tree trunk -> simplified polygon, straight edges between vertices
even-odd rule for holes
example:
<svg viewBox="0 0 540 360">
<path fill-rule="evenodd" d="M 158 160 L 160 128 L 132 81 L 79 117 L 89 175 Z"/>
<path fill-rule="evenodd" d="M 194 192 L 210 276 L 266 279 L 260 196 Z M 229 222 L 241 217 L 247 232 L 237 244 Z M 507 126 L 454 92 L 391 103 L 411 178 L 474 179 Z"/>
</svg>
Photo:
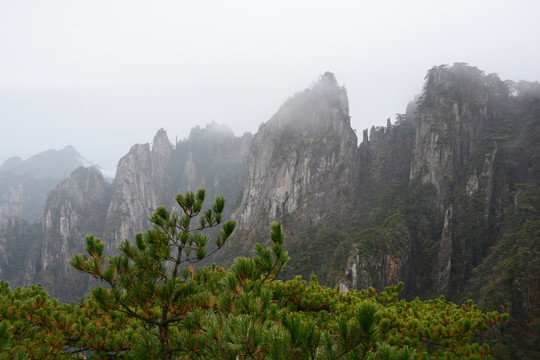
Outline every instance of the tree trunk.
<svg viewBox="0 0 540 360">
<path fill-rule="evenodd" d="M 161 326 L 159 327 L 160 331 L 160 341 L 162 345 L 163 356 L 163 360 L 170 360 L 171 358 L 171 354 L 169 350 L 168 331 L 168 329 L 166 325 L 165 326 Z"/>
</svg>

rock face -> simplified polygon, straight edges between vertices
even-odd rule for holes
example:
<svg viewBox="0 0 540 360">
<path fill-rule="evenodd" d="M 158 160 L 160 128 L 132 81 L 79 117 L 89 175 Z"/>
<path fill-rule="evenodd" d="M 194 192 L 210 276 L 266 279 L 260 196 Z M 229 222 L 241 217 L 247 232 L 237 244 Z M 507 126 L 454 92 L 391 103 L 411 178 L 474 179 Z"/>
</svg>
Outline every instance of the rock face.
<svg viewBox="0 0 540 360">
<path fill-rule="evenodd" d="M 353 196 L 356 173 L 355 162 L 357 139 L 350 125 L 347 93 L 345 89 L 339 86 L 333 74 L 325 73 L 313 87 L 297 94 L 285 103 L 271 119 L 260 127 L 253 141 L 247 160 L 247 177 L 240 206 L 235 216 L 241 229 L 251 229 L 255 226 L 269 226 L 273 220 L 280 219 L 285 220 L 286 230 L 294 231 L 292 227 L 301 228 L 320 220 L 333 211 L 341 214 L 347 211 L 348 199 Z"/>
<path fill-rule="evenodd" d="M 395 220 L 375 229 L 370 229 L 358 235 L 359 246 L 353 249 L 346 266 L 344 278 L 338 283 L 342 292 L 347 292 L 351 289 L 366 289 L 371 286 L 377 289 L 381 289 L 392 284 L 396 284 L 400 281 L 407 282 L 409 277 L 410 265 L 409 235 L 407 227 L 403 217 L 397 215 Z M 369 241 L 361 241 L 369 238 Z"/>
<path fill-rule="evenodd" d="M 353 254 L 347 264 L 345 272 L 345 278 L 348 281 L 340 281 L 339 285 L 341 293 L 346 293 L 351 289 L 366 289 L 371 286 L 377 288 L 384 284 L 396 284 L 400 281 L 406 280 L 406 270 L 408 263 L 408 257 L 396 257 L 395 255 L 385 254 L 370 255 L 368 260 L 360 253 L 358 249 L 354 249 Z M 372 269 L 374 268 L 378 269 L 375 273 Z"/>
<path fill-rule="evenodd" d="M 418 115 L 416 119 L 416 131 L 410 170 L 410 180 L 419 177 L 423 183 L 433 184 L 437 192 L 436 203 L 442 212 L 448 203 L 451 189 L 447 186 L 457 180 L 464 169 L 465 161 L 472 153 L 484 135 L 486 129 L 492 122 L 492 109 L 488 108 L 490 97 L 490 85 L 479 69 L 457 64 L 449 68 L 445 66 L 434 68 L 428 72 L 426 83 L 423 96 L 418 103 Z"/>
<path fill-rule="evenodd" d="M 337 281 L 343 293 L 352 289 L 364 289 L 371 286 L 381 290 L 400 281 L 407 282 L 411 275 L 411 238 L 405 212 L 395 208 L 408 181 L 414 140 L 414 111 L 408 111 L 407 114 L 399 114 L 394 125 L 388 119 L 386 127 L 374 127 L 363 132 L 363 139 L 357 152 L 359 180 L 355 185 L 357 194 L 354 210 L 349 216 L 347 232 L 352 233 L 342 241 L 347 249 L 350 244 L 354 244 L 347 261 L 343 278 Z"/>
<path fill-rule="evenodd" d="M 399 115 L 396 124 L 388 124 L 386 128 L 372 128 L 370 134 L 366 130 L 359 150 L 360 172 L 357 192 L 359 196 L 355 208 L 364 219 L 349 240 L 355 244 L 348 261 L 343 280 L 339 283 L 343 289 L 371 286 L 381 289 L 402 279 L 406 285 L 405 296 L 437 296 L 443 294 L 457 300 L 465 295 L 465 284 L 476 276 L 473 270 L 489 260 L 490 249 L 501 243 L 505 213 L 513 212 L 512 191 L 516 183 L 535 183 L 529 173 L 517 169 L 522 167 L 534 169 L 536 141 L 531 139 L 539 122 L 538 104 L 540 97 L 538 86 L 525 83 L 514 85 L 502 82 L 496 75 L 485 75 L 478 69 L 463 64 L 436 67 L 428 72 L 423 93 L 404 115 Z M 401 229 L 407 241 L 387 246 L 392 237 L 388 229 Z M 392 276 L 391 268 L 398 269 L 398 276 Z"/>
<path fill-rule="evenodd" d="M 463 243 L 462 236 L 455 231 L 461 214 L 471 210 L 463 208 L 463 203 L 456 204 L 457 194 L 466 193 L 468 197 L 482 197 L 482 219 L 478 225 L 482 230 L 499 220 L 491 217 L 501 217 L 492 212 L 495 169 L 495 160 L 497 156 L 497 140 L 490 138 L 490 133 L 502 128 L 500 118 L 508 114 L 510 97 L 508 87 L 494 75 L 485 75 L 478 69 L 461 64 L 450 67 L 443 66 L 429 70 L 423 95 L 417 104 L 416 131 L 411 164 L 410 180 L 419 179 L 424 184 L 432 185 L 435 190 L 434 205 L 438 208 L 442 218 L 440 238 L 436 240 L 436 249 L 438 246 L 436 292 L 445 293 L 451 290 L 452 269 L 467 272 L 479 263 L 489 245 L 487 232 L 478 236 L 484 240 L 474 246 Z M 464 257 L 470 264 L 463 266 L 453 266 L 452 261 L 463 263 Z M 462 278 L 467 276 L 463 274 L 457 276 Z M 498 193 L 498 197 L 506 196 Z"/>
<path fill-rule="evenodd" d="M 107 228 L 104 238 L 116 241 L 126 238 L 131 238 L 138 232 L 145 231 L 148 227 L 147 218 L 156 207 L 162 204 L 165 193 L 166 181 L 170 166 L 171 157 L 173 149 L 164 130 L 159 130 L 155 137 L 151 150 L 149 144 L 135 144 L 128 153 L 119 162 L 115 179 L 113 183 L 114 192 L 107 213 Z"/>
<path fill-rule="evenodd" d="M 42 221 L 42 238 L 34 257 L 27 267 L 24 280 L 25 285 L 37 282 L 43 283 L 44 288 L 62 300 L 68 300 L 85 294 L 88 290 L 88 277 L 78 273 L 69 267 L 68 261 L 75 253 L 81 253 L 85 251 L 85 244 L 84 239 L 87 234 L 95 234 L 100 237 L 104 228 L 107 205 L 110 199 L 110 188 L 99 171 L 93 168 L 81 168 L 73 172 L 70 177 L 60 183 L 50 195 L 48 199 Z"/>
<path fill-rule="evenodd" d="M 438 263 L 437 280 L 436 287 L 439 292 L 443 293 L 448 293 L 450 280 L 453 254 L 452 227 L 451 229 L 450 223 L 452 219 L 453 212 L 452 211 L 452 206 L 449 206 L 445 213 L 443 227 L 441 235 L 440 246 L 437 259 Z"/>
<path fill-rule="evenodd" d="M 116 177 L 113 183 L 114 192 L 108 208 L 105 234 L 105 238 L 109 244 L 115 244 L 126 238 L 133 238 L 137 232 L 145 231 L 150 226 L 146 218 L 159 206 L 173 207 L 176 194 L 190 190 L 195 191 L 202 187 L 206 187 L 208 200 L 222 194 L 231 202 L 240 196 L 245 174 L 245 157 L 252 135 L 247 134 L 239 138 L 227 127 L 210 123 L 205 129 L 197 128 L 192 130 L 189 138 L 176 144 L 176 146 L 171 145 L 165 131 L 161 129 L 155 136 L 152 148 L 147 144 L 133 146 L 128 154 L 120 160 Z M 229 206 L 225 215 L 230 214 L 231 210 Z"/>
</svg>

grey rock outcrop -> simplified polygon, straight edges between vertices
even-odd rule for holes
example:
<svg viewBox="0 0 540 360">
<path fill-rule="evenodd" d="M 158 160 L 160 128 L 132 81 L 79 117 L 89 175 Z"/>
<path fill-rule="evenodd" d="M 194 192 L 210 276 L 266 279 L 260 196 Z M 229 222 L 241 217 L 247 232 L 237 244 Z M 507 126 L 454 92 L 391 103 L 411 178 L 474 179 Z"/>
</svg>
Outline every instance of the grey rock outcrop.
<svg viewBox="0 0 540 360">
<path fill-rule="evenodd" d="M 333 74 L 325 73 L 313 87 L 297 94 L 286 102 L 268 122 L 260 126 L 251 146 L 247 161 L 247 176 L 241 204 L 235 216 L 241 229 L 269 226 L 273 220 L 282 219 L 291 216 L 296 227 L 300 228 L 322 219 L 331 212 L 346 213 L 348 201 L 353 195 L 356 172 L 354 167 L 357 142 L 356 136 L 350 125 L 348 100 L 345 88 L 339 86 Z"/>
<path fill-rule="evenodd" d="M 449 289 L 453 254 L 453 246 L 451 221 L 452 219 L 452 207 L 450 204 L 445 213 L 444 220 L 439 249 L 438 256 L 437 282 L 436 287 L 439 292 L 443 294 L 447 293 Z"/>
<path fill-rule="evenodd" d="M 400 115 L 395 126 L 388 123 L 386 128 L 372 128 L 368 138 L 367 129 L 359 149 L 360 164 L 360 203 L 369 203 L 368 208 L 379 208 L 384 200 L 383 194 L 398 184 L 406 184 L 406 193 L 395 199 L 405 204 L 396 208 L 403 212 L 406 208 L 417 215 L 407 217 L 406 231 L 409 244 L 407 253 L 400 246 L 387 248 L 383 242 L 370 252 L 353 251 L 342 283 L 344 288 L 357 284 L 361 286 L 375 286 L 380 289 L 396 283 L 388 282 L 386 259 L 401 258 L 400 275 L 410 293 L 428 295 L 456 293 L 459 286 L 468 277 L 470 272 L 485 256 L 495 237 L 497 227 L 504 212 L 503 199 L 508 198 L 509 185 L 496 180 L 504 178 L 498 159 L 499 142 L 510 136 L 501 119 L 512 114 L 508 87 L 495 75 L 484 75 L 479 69 L 463 64 L 435 67 L 428 72 L 423 92 L 414 104 L 408 106 L 407 115 Z M 381 224 L 380 220 L 373 229 L 379 231 Z M 360 243 L 370 236 L 365 232 Z M 409 172 L 405 178 L 405 166 Z M 375 255 L 382 250 L 381 256 Z"/>
<path fill-rule="evenodd" d="M 94 168 L 85 168 L 81 167 L 74 171 L 70 177 L 61 182 L 49 196 L 42 219 L 42 237 L 37 250 L 26 269 L 24 280 L 25 285 L 40 282 L 50 294 L 62 300 L 72 299 L 78 296 L 83 296 L 88 290 L 88 277 L 78 273 L 69 267 L 68 261 L 75 253 L 85 253 L 85 236 L 91 233 L 101 237 L 104 226 L 107 206 L 110 199 L 110 185 L 106 183 L 100 172 Z"/>
<path fill-rule="evenodd" d="M 369 253 L 362 253 L 358 247 L 354 249 L 347 263 L 344 276 L 338 283 L 341 291 L 345 293 L 352 289 L 366 289 L 371 286 L 379 290 L 383 289 L 387 286 L 394 285 L 401 281 L 407 281 L 409 264 L 409 255 L 407 251 L 407 246 L 402 248 L 389 250 L 385 252 L 377 251 L 373 251 Z"/>
<path fill-rule="evenodd" d="M 112 244 L 120 241 L 125 238 L 133 238 L 136 233 L 144 231 L 149 227 L 147 219 L 157 206 L 164 205 L 165 189 L 167 183 L 169 167 L 173 148 L 164 130 L 159 130 L 154 139 L 152 149 L 149 144 L 138 144 L 133 146 L 127 155 L 121 158 L 118 165 L 117 174 L 113 183 L 114 192 L 107 211 L 106 229 L 104 237 Z"/>
<path fill-rule="evenodd" d="M 433 184 L 437 191 L 436 203 L 442 212 L 447 207 L 451 190 L 447 186 L 456 181 L 463 170 L 465 162 L 483 136 L 489 121 L 488 105 L 489 101 L 489 91 L 488 86 L 482 78 L 482 72 L 475 68 L 457 64 L 451 67 L 443 66 L 429 70 L 423 96 L 419 101 L 418 114 L 416 118 L 416 131 L 410 173 L 410 179 L 420 177 L 423 183 Z"/>
</svg>

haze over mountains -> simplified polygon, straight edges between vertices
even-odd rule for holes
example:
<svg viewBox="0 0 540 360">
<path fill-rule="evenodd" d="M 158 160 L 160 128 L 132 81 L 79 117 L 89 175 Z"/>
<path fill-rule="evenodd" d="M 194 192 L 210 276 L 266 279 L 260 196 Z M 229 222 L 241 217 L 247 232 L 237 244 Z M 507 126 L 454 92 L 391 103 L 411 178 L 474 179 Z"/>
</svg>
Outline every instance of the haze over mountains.
<svg viewBox="0 0 540 360">
<path fill-rule="evenodd" d="M 62 180 L 70 176 L 77 167 L 94 167 L 99 170 L 108 181 L 112 181 L 114 174 L 103 169 L 96 165 L 92 164 L 79 154 L 73 146 L 67 146 L 61 150 L 49 150 L 35 155 L 25 160 L 15 157 L 10 158 L 0 165 L 0 221 L 1 225 L 9 216 L 16 216 L 29 221 L 36 221 L 42 215 L 47 195 Z"/>
<path fill-rule="evenodd" d="M 538 240 L 540 205 L 540 84 L 523 81 L 514 83 L 459 62 L 451 66 L 442 65 L 429 69 L 421 95 L 384 127 L 374 127 L 363 132 L 360 144 L 350 124 L 349 94 L 332 73 L 324 73 L 313 86 L 292 96 L 254 135 L 247 133 L 238 138 L 230 129 L 214 123 L 193 129 L 188 138 L 172 143 L 164 129 L 157 131 L 152 144 L 137 144 L 121 159 L 112 185 L 95 168 L 78 168 L 49 192 L 40 220 L 32 224 L 11 216 L 0 233 L 0 275 L 14 286 L 40 282 L 50 294 L 66 301 L 85 295 L 92 283 L 66 265 L 72 254 L 84 252 L 84 236 L 90 233 L 104 239 L 110 248 L 148 227 L 147 216 L 160 204 L 171 208 L 175 194 L 205 186 L 209 199 L 221 193 L 227 200 L 225 216 L 239 223 L 233 239 L 214 261 L 227 266 L 235 256 L 249 255 L 254 242 L 265 240 L 272 220 L 281 220 L 288 237 L 285 243 L 291 257 L 282 277 L 318 275 L 320 283 L 339 287 L 344 291 L 372 286 L 378 289 L 404 281 L 406 298 L 444 296 L 458 302 L 471 297 L 487 308 L 511 313 L 511 319 L 504 335 L 520 351 L 531 352 L 538 336 L 534 314 L 538 309 Z M 20 160 L 9 160 L 1 168 L 15 169 Z"/>
<path fill-rule="evenodd" d="M 157 129 L 165 127 L 171 140 L 186 138 L 191 128 L 214 121 L 227 124 L 239 135 L 246 131 L 255 133 L 259 125 L 270 118 L 287 97 L 313 83 L 323 71 L 332 70 L 350 93 L 351 125 L 361 134 L 362 129 L 373 126 L 386 126 L 386 119 L 403 112 L 412 95 L 420 91 L 426 70 L 434 65 L 464 61 L 475 65 L 488 73 L 496 72 L 504 79 L 540 80 L 540 51 L 533 45 L 540 34 L 539 2 L 531 0 L 476 2 L 460 0 L 449 2 L 415 1 L 281 1 L 266 3 L 245 1 L 221 2 L 134 1 L 129 3 L 108 1 L 76 2 L 20 0 L 0 3 L 0 44 L 0 118 L 7 131 L 0 132 L 0 163 L 15 155 L 25 158 L 47 149 L 60 149 L 70 143 L 89 160 L 111 171 L 134 143 L 150 142 Z"/>
</svg>

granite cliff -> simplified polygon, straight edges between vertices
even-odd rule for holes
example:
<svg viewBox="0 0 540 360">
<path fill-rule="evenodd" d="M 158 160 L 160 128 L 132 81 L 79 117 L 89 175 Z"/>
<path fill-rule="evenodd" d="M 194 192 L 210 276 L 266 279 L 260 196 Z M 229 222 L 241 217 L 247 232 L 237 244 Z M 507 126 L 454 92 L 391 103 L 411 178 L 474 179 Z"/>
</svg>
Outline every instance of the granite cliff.
<svg viewBox="0 0 540 360">
<path fill-rule="evenodd" d="M 539 258 L 539 173 L 540 85 L 536 83 L 502 81 L 494 74 L 486 75 L 476 68 L 461 64 L 435 67 L 428 72 L 423 92 L 409 113 L 399 116 L 395 125 L 372 130 L 369 140 L 366 133 L 359 149 L 362 163 L 359 187 L 360 201 L 356 209 L 364 219 L 343 241 L 351 244 L 352 248 L 340 287 L 345 291 L 373 286 L 380 290 L 399 281 L 405 281 L 405 297 L 435 297 L 444 295 L 457 303 L 471 297 L 488 309 L 509 312 L 511 317 L 508 327 L 497 339 L 513 339 L 512 351 L 500 356 L 533 354 L 538 335 L 533 329 L 535 322 L 533 313 L 538 309 L 538 277 L 530 274 Z M 410 171 L 397 170 L 396 158 L 400 151 L 408 149 L 407 156 L 400 156 Z M 392 139 L 399 130 L 403 136 L 400 140 Z"/>
<path fill-rule="evenodd" d="M 107 211 L 106 226 L 104 237 L 109 240 L 109 244 L 113 244 L 125 238 L 133 238 L 136 233 L 146 230 L 149 226 L 147 219 L 149 215 L 157 206 L 165 204 L 163 198 L 168 194 L 164 191 L 168 183 L 167 174 L 171 166 L 171 160 L 173 149 L 165 131 L 161 128 L 154 138 L 152 149 L 149 144 L 137 144 L 132 147 L 128 154 L 121 158 L 118 164 L 116 177 L 113 182 L 113 194 Z M 157 181 L 154 179 L 162 179 Z"/>
<path fill-rule="evenodd" d="M 516 111 L 524 102 L 519 93 L 511 95 L 512 89 L 495 75 L 485 75 L 478 69 L 462 64 L 436 67 L 429 71 L 423 91 L 415 105 L 414 113 L 403 114 L 393 127 L 390 123 L 386 129 L 372 129 L 369 140 L 366 132 L 359 148 L 362 162 L 360 192 L 363 200 L 379 211 L 371 225 L 377 225 L 379 231 L 385 228 L 385 222 L 392 216 L 399 222 L 387 225 L 403 225 L 401 218 L 406 220 L 408 247 L 394 247 L 389 251 L 401 254 L 395 258 L 410 259 L 394 266 L 403 266 L 400 279 L 407 280 L 413 293 L 459 294 L 459 285 L 468 277 L 471 270 L 481 262 L 497 235 L 497 224 L 501 222 L 505 211 L 511 204 L 511 190 L 515 183 L 521 181 L 513 177 L 508 166 L 515 153 L 516 140 L 521 137 L 527 123 L 522 119 L 523 111 L 534 115 L 533 109 Z M 347 278 L 359 279 L 353 268 L 366 268 L 356 260 L 348 263 Z M 367 253 L 366 260 L 377 273 L 384 273 L 385 264 L 380 262 L 380 270 Z M 387 282 L 381 282 L 379 287 L 387 286 L 396 281 L 394 276 Z M 463 219 L 464 216 L 474 214 L 474 219 Z M 459 278 L 452 287 L 453 277 Z M 529 126 L 537 120 L 530 119 Z M 409 216 L 412 210 L 416 218 Z M 358 259 L 358 247 L 354 256 Z M 407 167 L 410 173 L 405 177 Z"/>
<path fill-rule="evenodd" d="M 264 237 L 272 221 L 281 220 L 284 224 L 285 230 L 291 235 L 314 223 L 322 221 L 331 213 L 345 214 L 350 208 L 348 199 L 354 196 L 354 188 L 357 172 L 354 166 L 357 142 L 356 135 L 350 126 L 348 99 L 346 89 L 339 86 L 333 74 L 327 72 L 310 88 L 295 95 L 283 104 L 276 114 L 268 121 L 261 125 L 251 144 L 247 158 L 247 174 L 241 202 L 233 217 L 238 223 L 239 232 L 246 238 L 241 242 L 245 249 L 251 248 L 245 245 Z"/>
</svg>

